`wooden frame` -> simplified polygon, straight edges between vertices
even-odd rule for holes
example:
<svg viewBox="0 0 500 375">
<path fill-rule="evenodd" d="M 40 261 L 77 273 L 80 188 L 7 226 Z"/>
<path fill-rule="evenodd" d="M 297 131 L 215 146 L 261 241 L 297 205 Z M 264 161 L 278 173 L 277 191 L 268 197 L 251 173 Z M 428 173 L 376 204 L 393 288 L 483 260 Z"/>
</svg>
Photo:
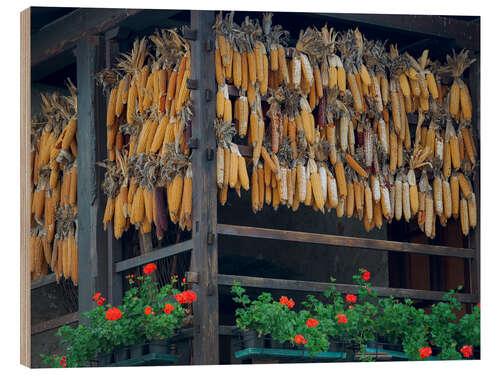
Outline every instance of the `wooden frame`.
<svg viewBox="0 0 500 375">
<path fill-rule="evenodd" d="M 30 81 L 30 68 L 45 72 L 50 64 L 74 50 L 76 55 L 79 97 L 79 117 L 78 138 L 82 148 L 90 152 L 78 154 L 78 201 L 90 203 L 79 207 L 79 221 L 80 275 L 89 275 L 79 281 L 79 314 L 89 309 L 92 294 L 98 290 L 106 290 L 111 304 L 120 303 L 122 291 L 122 272 L 140 265 L 191 250 L 191 275 L 195 275 L 194 290 L 199 294 L 194 311 L 194 364 L 217 364 L 219 360 L 219 334 L 230 334 L 231 326 L 220 329 L 218 315 L 218 286 L 229 286 L 237 280 L 250 287 L 318 292 L 323 291 L 332 284 L 304 281 L 256 278 L 243 276 L 218 274 L 217 241 L 218 235 L 259 238 L 361 248 L 374 250 L 464 258 L 469 262 L 471 294 L 458 294 L 458 299 L 465 303 L 478 303 L 480 295 L 480 222 L 469 240 L 469 249 L 289 231 L 222 224 L 217 222 L 217 193 L 215 181 L 215 136 L 211 126 L 215 117 L 215 91 L 212 26 L 215 15 L 213 11 L 190 11 L 190 18 L 192 65 L 191 83 L 194 114 L 192 122 L 193 198 L 193 224 L 192 239 L 155 250 L 134 258 L 122 260 L 122 243 L 113 239 L 111 227 L 106 234 L 99 222 L 106 202 L 99 186 L 104 172 L 96 169 L 95 162 L 105 157 L 105 129 L 95 125 L 103 122 L 106 102 L 101 90 L 96 88 L 91 76 L 109 64 L 120 51 L 121 25 L 133 18 L 139 19 L 149 11 L 118 9 L 79 9 L 33 37 L 34 48 L 30 48 L 30 9 L 21 14 L 22 51 L 33 52 L 32 60 L 27 52 L 21 62 L 21 84 L 25 94 L 21 99 L 21 163 L 22 167 L 21 178 L 21 295 L 21 363 L 30 366 L 30 339 L 26 332 L 36 333 L 75 321 L 75 316 L 56 319 L 34 327 L 30 326 L 30 290 L 55 282 L 55 277 L 50 275 L 30 283 L 27 267 L 29 263 L 29 189 L 29 172 Z M 358 14 L 317 14 L 323 19 L 353 24 L 368 25 L 453 41 L 460 46 L 477 52 L 479 48 L 479 25 L 456 20 L 447 20 L 445 25 L 441 16 L 370 15 Z M 383 296 L 407 297 L 432 301 L 442 300 L 444 292 L 390 288 L 374 288 Z M 475 85 L 470 85 L 474 108 L 479 108 L 474 114 L 475 131 L 479 140 L 480 129 L 479 92 L 479 61 L 470 68 L 469 74 Z M 59 44 L 59 27 L 74 31 Z M 355 286 L 346 284 L 335 284 L 340 292 L 352 292 Z M 478 172 L 473 180 L 475 192 L 480 192 Z M 243 156 L 250 155 L 251 149 L 245 146 L 239 146 Z M 475 198 L 480 209 L 480 194 Z M 410 123 L 417 120 L 409 116 Z M 62 65 L 54 64 L 53 70 Z"/>
</svg>

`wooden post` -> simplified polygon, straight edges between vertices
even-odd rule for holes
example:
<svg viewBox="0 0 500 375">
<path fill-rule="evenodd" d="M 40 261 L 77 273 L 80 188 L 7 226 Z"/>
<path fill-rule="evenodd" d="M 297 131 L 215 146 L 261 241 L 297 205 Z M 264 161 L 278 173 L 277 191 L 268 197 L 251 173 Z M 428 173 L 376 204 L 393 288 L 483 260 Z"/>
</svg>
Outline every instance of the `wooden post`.
<svg viewBox="0 0 500 375">
<path fill-rule="evenodd" d="M 193 104 L 192 133 L 192 140 L 198 140 L 197 148 L 192 149 L 193 185 L 193 205 L 192 209 L 193 223 L 192 235 L 193 239 L 193 249 L 191 259 L 191 272 L 199 272 L 199 283 L 193 285 L 198 298 L 194 305 L 194 331 L 193 358 L 194 364 L 219 364 L 218 311 L 218 298 L 217 275 L 218 271 L 216 226 L 217 218 L 217 203 L 215 159 L 208 156 L 215 150 L 215 133 L 213 129 L 213 123 L 215 116 L 215 108 L 213 100 L 215 96 L 215 74 L 212 26 L 215 18 L 214 11 L 191 11 L 191 32 L 191 37 L 196 40 L 191 41 L 191 79 L 197 81 L 197 89 L 191 90 L 191 97 Z"/>
<path fill-rule="evenodd" d="M 108 224 L 107 233 L 107 291 L 106 291 L 108 302 L 113 305 L 117 305 L 121 303 L 122 299 L 123 289 L 122 277 L 121 273 L 115 272 L 115 263 L 123 260 L 123 255 L 122 240 L 114 239 L 113 220 Z M 120 55 L 120 45 L 117 37 L 118 33 L 118 28 L 110 31 L 105 34 L 105 52 L 106 68 L 110 68 L 114 65 L 116 57 Z"/>
<path fill-rule="evenodd" d="M 480 301 L 480 232 L 481 216 L 480 207 L 481 203 L 480 184 L 480 163 L 474 172 L 472 181 L 473 189 L 476 197 L 477 217 L 477 225 L 470 235 L 469 246 L 474 249 L 474 257 L 470 262 L 470 293 L 476 295 Z M 476 62 L 471 65 L 469 73 L 469 86 L 471 95 L 473 112 L 472 123 L 472 134 L 476 142 L 478 154 L 480 154 L 480 128 L 480 56 L 478 53 L 476 57 Z"/>
<path fill-rule="evenodd" d="M 106 158 L 105 99 L 101 89 L 96 87 L 95 74 L 104 68 L 105 61 L 103 37 L 91 35 L 84 38 L 78 42 L 76 50 L 78 95 L 78 130 L 77 134 L 79 149 L 83 151 L 78 153 L 78 224 L 79 272 L 81 276 L 78 288 L 79 314 L 93 308 L 92 299 L 93 294 L 97 292 L 106 293 L 107 279 L 107 238 L 102 225 L 102 221 L 106 200 L 101 189 L 101 185 L 104 175 L 104 169 L 96 166 L 96 161 Z"/>
</svg>

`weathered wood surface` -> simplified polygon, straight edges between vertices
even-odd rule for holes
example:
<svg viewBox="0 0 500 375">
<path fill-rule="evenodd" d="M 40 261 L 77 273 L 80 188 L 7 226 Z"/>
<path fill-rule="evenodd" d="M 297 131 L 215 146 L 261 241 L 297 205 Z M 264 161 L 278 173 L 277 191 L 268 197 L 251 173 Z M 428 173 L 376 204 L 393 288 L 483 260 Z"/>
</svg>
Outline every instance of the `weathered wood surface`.
<svg viewBox="0 0 500 375">
<path fill-rule="evenodd" d="M 61 327 L 61 326 L 73 323 L 78 321 L 79 316 L 78 312 L 73 312 L 75 313 L 70 313 L 38 324 L 32 327 L 31 334 L 34 335 L 46 331 Z"/>
<path fill-rule="evenodd" d="M 236 280 L 246 287 L 251 287 L 271 289 L 277 289 L 310 292 L 323 292 L 334 285 L 339 293 L 357 293 L 359 286 L 357 285 L 318 282 L 294 280 L 277 279 L 254 277 L 218 274 L 218 281 L 219 285 L 232 286 Z M 393 296 L 396 298 L 410 298 L 423 300 L 442 301 L 447 292 L 419 290 L 413 289 L 392 288 L 384 287 L 372 287 L 381 297 Z M 466 303 L 476 303 L 479 301 L 477 296 L 470 294 L 465 294 L 461 293 L 456 295 L 457 300 Z"/>
<path fill-rule="evenodd" d="M 219 364 L 219 340 L 218 333 L 219 315 L 217 279 L 218 266 L 217 251 L 217 240 L 215 234 L 217 219 L 216 168 L 215 159 L 207 160 L 207 153 L 210 149 L 215 151 L 216 143 L 213 122 L 215 118 L 215 106 L 213 102 L 216 88 L 214 77 L 215 69 L 213 56 L 214 50 L 209 48 L 208 40 L 212 41 L 211 45 L 213 48 L 213 36 L 212 27 L 215 17 L 214 11 L 191 11 L 191 30 L 196 31 L 197 39 L 191 42 L 191 79 L 197 81 L 197 89 L 191 90 L 191 97 L 193 104 L 192 139 L 198 139 L 198 147 L 192 150 L 193 172 L 193 203 L 192 212 L 193 228 L 192 232 L 193 246 L 190 271 L 200 273 L 200 284 L 194 284 L 193 288 L 199 298 L 194 304 L 194 329 L 193 358 L 194 364 Z M 213 241 L 209 241 L 209 236 L 213 236 Z"/>
<path fill-rule="evenodd" d="M 330 245 L 336 246 L 362 248 L 375 250 L 425 254 L 470 258 L 474 256 L 474 250 L 470 249 L 411 243 L 352 237 L 292 231 L 252 227 L 223 224 L 217 224 L 217 234 L 227 235 L 279 240 Z"/>
<path fill-rule="evenodd" d="M 107 236 L 102 225 L 102 219 L 106 203 L 106 198 L 103 193 L 101 187 L 104 176 L 104 168 L 97 168 L 96 161 L 106 159 L 106 133 L 105 120 L 106 112 L 105 108 L 106 102 L 101 88 L 96 88 L 95 74 L 105 68 L 105 57 L 104 38 L 100 36 L 89 36 L 78 41 L 77 50 L 78 117 L 78 129 L 77 133 L 79 149 L 85 151 L 78 153 L 77 161 L 78 165 L 78 226 L 79 272 L 81 276 L 78 287 L 79 307 L 79 313 L 92 309 L 92 296 L 97 292 L 107 292 Z"/>
<path fill-rule="evenodd" d="M 162 259 L 187 251 L 191 250 L 193 247 L 193 240 L 186 240 L 186 241 L 178 243 L 162 248 L 158 249 L 142 255 L 124 260 L 116 262 L 115 264 L 114 271 L 118 273 L 139 266 Z"/>
<path fill-rule="evenodd" d="M 327 18 L 326 21 L 335 20 L 345 21 L 357 24 L 361 29 L 363 25 L 370 25 L 397 31 L 402 31 L 422 35 L 422 37 L 430 37 L 448 39 L 454 40 L 460 47 L 478 51 L 480 47 L 480 25 L 477 23 L 463 21 L 437 15 L 411 15 L 389 14 L 359 14 L 337 13 L 317 13 L 316 17 Z"/>
<path fill-rule="evenodd" d="M 68 14 L 45 26 L 33 35 L 33 45 L 31 51 L 32 55 L 31 64 L 34 66 L 39 64 L 56 55 L 75 48 L 78 42 L 91 35 L 96 35 L 114 27 L 129 17 L 140 13 L 142 10 L 135 9 L 89 8 L 79 8 Z"/>
<path fill-rule="evenodd" d="M 54 273 L 51 273 L 47 275 L 38 279 L 34 280 L 31 281 L 31 290 L 39 288 L 56 282 L 56 277 Z"/>
</svg>

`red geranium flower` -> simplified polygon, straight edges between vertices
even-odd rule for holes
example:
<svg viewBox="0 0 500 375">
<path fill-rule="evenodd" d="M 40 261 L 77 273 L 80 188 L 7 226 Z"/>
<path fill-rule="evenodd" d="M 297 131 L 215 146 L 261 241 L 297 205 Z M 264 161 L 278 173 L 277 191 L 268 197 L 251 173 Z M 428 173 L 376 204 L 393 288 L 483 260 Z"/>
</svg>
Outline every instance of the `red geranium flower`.
<svg viewBox="0 0 500 375">
<path fill-rule="evenodd" d="M 173 297 L 181 304 L 188 303 L 190 303 L 196 301 L 197 297 L 196 293 L 192 291 L 185 291 Z"/>
<path fill-rule="evenodd" d="M 95 301 L 98 301 L 101 295 L 101 293 L 97 293 L 93 296 L 93 300 Z"/>
<path fill-rule="evenodd" d="M 150 263 L 145 266 L 144 265 L 143 271 L 145 274 L 149 274 L 153 272 L 158 267 L 155 264 L 151 263 Z"/>
<path fill-rule="evenodd" d="M 295 303 L 293 300 L 294 299 L 289 299 L 287 305 L 289 309 L 292 309 L 294 307 Z"/>
<path fill-rule="evenodd" d="M 368 281 L 369 280 L 371 276 L 369 271 L 365 271 L 362 276 L 362 278 L 364 281 Z"/>
<path fill-rule="evenodd" d="M 185 282 L 186 284 L 186 280 L 185 276 L 182 280 L 183 285 Z"/>
<path fill-rule="evenodd" d="M 288 305 L 288 298 L 286 296 L 282 296 L 280 299 L 280 304 L 283 305 Z"/>
<path fill-rule="evenodd" d="M 472 351 L 472 346 L 470 345 L 464 345 L 460 350 L 460 351 L 465 358 L 469 358 L 473 354 Z"/>
<path fill-rule="evenodd" d="M 357 302 L 357 298 L 356 295 L 351 294 L 347 294 L 346 297 L 346 301 L 349 303 L 355 303 Z"/>
<path fill-rule="evenodd" d="M 174 306 L 171 306 L 173 305 L 167 303 L 165 306 L 164 311 L 166 314 L 170 314 L 173 310 L 175 310 Z"/>
<path fill-rule="evenodd" d="M 480 309 L 481 307 L 481 305 L 479 301 L 478 306 Z"/>
<path fill-rule="evenodd" d="M 197 297 L 196 293 L 190 290 L 186 291 L 184 293 L 188 302 L 188 303 L 192 303 L 192 302 L 196 301 Z"/>
<path fill-rule="evenodd" d="M 297 344 L 306 344 L 307 342 L 307 340 L 302 336 L 304 335 L 298 334 L 300 335 L 296 335 L 294 339 Z"/>
<path fill-rule="evenodd" d="M 148 307 L 145 308 L 144 312 L 146 315 L 150 315 L 152 312 L 152 308 L 148 306 Z"/>
<path fill-rule="evenodd" d="M 432 353 L 432 349 L 429 347 L 422 347 L 419 351 L 421 358 L 423 359 L 431 355 Z"/>
<path fill-rule="evenodd" d="M 318 320 L 311 318 L 309 318 L 306 323 L 307 326 L 310 327 L 314 327 L 318 325 L 319 324 Z"/>
<path fill-rule="evenodd" d="M 347 323 L 348 320 L 347 319 L 345 314 L 343 314 L 339 313 L 338 315 L 337 313 L 336 319 L 338 319 L 338 323 L 342 323 L 343 324 Z"/>
<path fill-rule="evenodd" d="M 105 300 L 104 298 L 100 298 L 97 302 L 97 306 L 98 305 L 100 306 L 104 304 L 104 300 Z"/>
<path fill-rule="evenodd" d="M 354 306 L 353 305 L 349 305 L 348 308 L 350 309 L 354 309 Z"/>
<path fill-rule="evenodd" d="M 122 313 L 121 312 L 118 308 L 114 307 L 112 307 L 108 309 L 106 313 L 106 319 L 111 321 L 120 319 L 122 317 Z"/>
</svg>

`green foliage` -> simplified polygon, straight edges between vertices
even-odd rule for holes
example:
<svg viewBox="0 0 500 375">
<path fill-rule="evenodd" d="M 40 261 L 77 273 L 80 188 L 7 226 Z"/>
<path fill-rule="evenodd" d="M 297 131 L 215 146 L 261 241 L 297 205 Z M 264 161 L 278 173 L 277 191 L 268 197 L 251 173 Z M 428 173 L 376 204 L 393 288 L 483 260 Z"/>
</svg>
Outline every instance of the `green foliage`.
<svg viewBox="0 0 500 375">
<path fill-rule="evenodd" d="M 186 315 L 185 308 L 173 297 L 182 292 L 173 287 L 177 280 L 173 279 L 171 283 L 161 287 L 148 276 L 128 277 L 129 283 L 131 287 L 125 294 L 122 305 L 117 307 L 122 313 L 121 318 L 114 320 L 107 320 L 106 313 L 111 305 L 98 305 L 91 310 L 82 314 L 86 322 L 74 328 L 70 326 L 62 326 L 55 335 L 62 337 L 61 341 L 66 348 L 65 367 L 80 367 L 85 366 L 100 353 L 109 353 L 118 348 L 147 342 L 156 339 L 164 339 L 172 336 L 175 330 L 181 327 L 183 319 Z M 44 363 L 52 367 L 62 367 L 61 357 L 42 355 Z M 163 312 L 167 302 L 175 308 L 169 313 Z M 151 308 L 151 313 L 146 315 L 146 308 Z"/>
<path fill-rule="evenodd" d="M 324 292 L 326 303 L 311 295 L 302 302 L 303 310 L 294 309 L 273 299 L 269 293 L 263 293 L 255 300 L 251 300 L 240 283 L 235 283 L 232 289 L 234 301 L 242 305 L 236 311 L 236 323 L 239 328 L 246 330 L 255 330 L 261 335 L 268 335 L 282 343 L 286 341 L 296 345 L 294 339 L 296 335 L 302 335 L 307 341 L 304 347 L 310 355 L 328 351 L 330 341 L 338 341 L 359 346 L 360 360 L 371 360 L 366 354 L 367 343 L 380 337 L 388 342 L 402 345 L 404 351 L 410 360 L 422 360 L 419 350 L 430 345 L 439 359 L 462 359 L 460 349 L 464 345 L 472 345 L 478 347 L 480 343 L 480 315 L 478 306 L 474 307 L 472 314 L 465 314 L 458 322 L 455 313 L 461 309 L 461 305 L 455 297 L 455 291 L 451 290 L 445 297 L 445 301 L 433 304 L 428 314 L 421 308 L 414 307 L 411 298 L 400 301 L 392 297 L 379 299 L 369 280 L 369 274 L 363 278 L 365 270 L 361 269 L 359 274 L 352 277 L 358 286 L 356 303 L 350 303 L 332 286 Z M 310 317 L 319 321 L 318 325 L 310 328 L 305 324 Z M 346 322 L 342 321 L 345 314 Z M 332 283 L 336 280 L 331 278 Z"/>
</svg>

